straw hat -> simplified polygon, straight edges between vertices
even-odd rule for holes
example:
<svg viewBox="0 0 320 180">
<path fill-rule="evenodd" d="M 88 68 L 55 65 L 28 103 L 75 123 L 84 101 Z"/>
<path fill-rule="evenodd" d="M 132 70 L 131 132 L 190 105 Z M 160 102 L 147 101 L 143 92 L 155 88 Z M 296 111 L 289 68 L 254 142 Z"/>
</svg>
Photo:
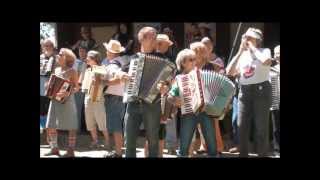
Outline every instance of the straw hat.
<svg viewBox="0 0 320 180">
<path fill-rule="evenodd" d="M 156 40 L 159 41 L 165 41 L 169 43 L 169 45 L 170 47 L 173 43 L 166 34 L 158 34 Z"/>
<path fill-rule="evenodd" d="M 116 40 L 110 40 L 109 43 L 103 43 L 104 47 L 108 50 L 106 51 L 110 51 L 112 53 L 117 53 L 115 54 L 123 52 L 125 49 L 125 48 L 121 46 L 120 42 Z"/>
</svg>

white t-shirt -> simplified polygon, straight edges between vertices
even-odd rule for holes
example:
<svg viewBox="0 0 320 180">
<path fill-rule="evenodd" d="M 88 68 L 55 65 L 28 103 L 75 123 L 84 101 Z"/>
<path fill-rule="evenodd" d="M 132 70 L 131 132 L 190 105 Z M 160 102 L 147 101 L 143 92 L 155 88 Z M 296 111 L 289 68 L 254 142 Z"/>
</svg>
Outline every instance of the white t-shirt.
<svg viewBox="0 0 320 180">
<path fill-rule="evenodd" d="M 107 91 L 106 89 L 105 94 L 117 95 L 118 96 L 123 96 L 125 84 L 124 82 L 120 82 L 119 84 L 113 85 L 108 86 Z M 106 80 L 109 80 L 115 77 L 115 75 L 121 71 L 121 67 L 115 64 L 110 64 L 106 66 L 107 74 L 105 77 Z M 114 60 L 121 61 L 121 57 L 116 57 L 118 58 L 112 59 Z"/>
<path fill-rule="evenodd" d="M 264 61 L 271 58 L 271 53 L 270 49 L 266 48 L 258 48 L 255 53 L 252 53 L 248 50 L 244 51 L 240 57 L 237 69 L 240 73 L 240 77 L 239 82 L 242 85 L 255 84 L 260 83 L 266 81 L 270 80 L 269 79 L 270 66 L 268 65 L 263 65 L 261 61 Z"/>
</svg>

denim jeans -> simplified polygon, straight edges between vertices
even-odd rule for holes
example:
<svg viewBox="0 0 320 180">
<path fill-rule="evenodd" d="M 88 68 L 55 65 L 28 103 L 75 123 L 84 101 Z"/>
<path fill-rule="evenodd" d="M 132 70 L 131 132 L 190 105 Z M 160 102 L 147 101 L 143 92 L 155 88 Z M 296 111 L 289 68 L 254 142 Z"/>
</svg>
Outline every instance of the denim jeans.
<svg viewBox="0 0 320 180">
<path fill-rule="evenodd" d="M 216 149 L 216 145 L 215 130 L 213 127 L 213 120 L 209 118 L 209 116 L 204 112 L 203 112 L 196 115 L 187 115 L 183 117 L 182 118 L 180 124 L 181 122 L 180 133 L 180 154 L 183 158 L 188 156 L 189 149 L 192 139 L 193 135 L 198 123 L 200 123 L 202 132 L 208 148 L 208 155 L 211 156 L 216 156 L 217 152 Z"/>
<path fill-rule="evenodd" d="M 125 155 L 127 157 L 136 157 L 136 143 L 139 132 L 139 128 L 142 121 L 146 130 L 146 134 L 148 142 L 149 148 L 148 146 L 149 152 L 149 157 L 158 157 L 159 149 L 159 138 L 160 116 L 161 111 L 160 107 L 160 103 L 148 104 L 142 101 L 142 102 L 135 101 L 128 103 L 126 112 L 125 117 L 125 144 L 126 148 Z"/>
<path fill-rule="evenodd" d="M 256 144 L 257 152 L 259 156 L 266 156 L 269 148 L 269 109 L 271 105 L 271 86 L 268 80 L 262 83 L 247 85 L 241 85 L 239 95 L 238 108 L 238 121 L 240 136 L 239 140 L 240 157 L 248 157 L 249 136 L 250 132 L 250 126 L 253 122 L 254 126 L 253 130 L 254 138 Z"/>
<path fill-rule="evenodd" d="M 125 105 L 122 101 L 122 96 L 110 95 L 106 95 L 104 96 L 105 100 L 105 105 L 107 120 L 107 124 L 108 132 L 110 133 L 119 132 L 123 133 L 123 118 L 125 111 Z"/>
<path fill-rule="evenodd" d="M 239 133 L 238 122 L 237 124 L 238 120 L 238 97 L 234 97 L 233 100 L 233 105 L 232 118 L 233 138 L 233 142 L 236 147 L 239 143 Z"/>
<path fill-rule="evenodd" d="M 176 124 L 177 124 L 176 120 L 176 116 L 174 116 L 174 118 L 168 121 L 166 125 L 166 140 L 167 148 L 170 149 L 175 149 L 177 145 L 177 133 L 176 128 L 177 130 L 176 126 L 177 128 Z"/>
</svg>

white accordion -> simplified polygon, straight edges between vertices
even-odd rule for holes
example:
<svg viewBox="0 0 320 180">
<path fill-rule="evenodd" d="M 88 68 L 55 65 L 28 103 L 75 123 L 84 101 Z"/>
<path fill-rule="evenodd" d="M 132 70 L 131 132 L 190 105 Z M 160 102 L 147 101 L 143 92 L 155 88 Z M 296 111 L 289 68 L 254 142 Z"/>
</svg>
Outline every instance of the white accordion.
<svg viewBox="0 0 320 180">
<path fill-rule="evenodd" d="M 279 109 L 280 101 L 280 69 L 275 66 L 276 67 L 272 67 L 270 73 L 270 80 L 272 92 L 272 101 L 270 109 L 273 110 L 277 110 Z"/>
<path fill-rule="evenodd" d="M 105 68 L 105 66 L 92 66 L 91 69 L 87 69 L 85 73 L 81 88 L 82 92 L 87 93 L 88 93 L 90 98 L 91 102 L 95 102 L 100 100 L 102 98 L 103 92 L 103 83 L 101 79 L 102 77 L 103 76 L 107 74 L 107 72 Z"/>
<path fill-rule="evenodd" d="M 197 113 L 204 107 L 205 112 L 209 115 L 215 117 L 219 117 L 223 115 L 231 100 L 235 92 L 235 86 L 232 81 L 225 76 L 216 72 L 208 70 L 203 70 L 193 69 L 190 73 L 183 75 L 178 75 L 177 80 L 180 92 L 179 93 L 181 98 L 182 104 L 181 111 L 182 115 L 193 114 Z"/>
</svg>

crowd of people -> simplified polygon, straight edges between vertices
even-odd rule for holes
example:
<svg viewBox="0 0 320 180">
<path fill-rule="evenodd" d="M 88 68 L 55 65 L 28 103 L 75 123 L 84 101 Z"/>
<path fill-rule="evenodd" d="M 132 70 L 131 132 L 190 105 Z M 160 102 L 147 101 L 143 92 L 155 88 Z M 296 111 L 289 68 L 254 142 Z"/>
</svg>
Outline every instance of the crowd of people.
<svg viewBox="0 0 320 180">
<path fill-rule="evenodd" d="M 139 53 L 156 55 L 168 59 L 176 64 L 177 74 L 170 82 L 158 84 L 159 98 L 166 96 L 172 107 L 169 117 L 161 114 L 161 101 L 154 101 L 154 103 L 147 103 L 140 99 L 132 102 L 123 103 L 124 88 L 129 78 L 128 71 L 129 63 L 123 60 L 124 57 L 135 55 L 134 42 L 127 34 L 127 25 L 120 23 L 117 31 L 108 42 L 102 44 L 106 51 L 106 58 L 102 60 L 102 55 L 95 49 L 98 45 L 91 35 L 90 28 L 86 27 L 81 28 L 82 39 L 78 41 L 70 48 L 62 48 L 56 55 L 54 44 L 51 40 L 47 39 L 41 42 L 40 69 L 40 124 L 45 130 L 51 150 L 45 156 L 54 155 L 65 157 L 75 157 L 76 139 L 81 123 L 85 122 L 86 130 L 90 132 L 92 142 L 87 146 L 94 150 L 100 147 L 97 129 L 102 132 L 104 138 L 103 147 L 107 152 L 106 157 L 120 158 L 125 157 L 136 157 L 137 139 L 139 135 L 140 126 L 143 122 L 146 139 L 144 148 L 146 157 L 163 157 L 163 149 L 168 149 L 168 154 L 175 154 L 179 157 L 192 157 L 198 153 L 206 153 L 206 157 L 220 157 L 223 151 L 238 152 L 240 157 L 248 157 L 250 140 L 250 135 L 253 134 L 255 150 L 259 157 L 266 157 L 270 151 L 269 140 L 269 124 L 271 115 L 273 127 L 273 134 L 272 149 L 273 153 L 280 154 L 280 90 L 279 86 L 280 70 L 280 44 L 274 48 L 274 57 L 272 57 L 270 49 L 262 47 L 263 34 L 260 29 L 250 28 L 242 36 L 241 43 L 238 51 L 229 64 L 225 65 L 224 61 L 214 53 L 214 43 L 205 26 L 201 25 L 199 30 L 197 24 L 192 24 L 194 29 L 193 39 L 188 43 L 189 47 L 179 51 L 171 29 L 166 27 L 161 33 L 152 27 L 143 27 L 138 33 Z M 226 107 L 226 111 L 232 113 L 232 135 L 233 148 L 226 150 L 218 122 L 226 117 L 211 117 L 204 111 L 188 116 L 181 115 L 181 109 L 184 105 L 181 100 L 181 89 L 175 79 L 195 69 L 214 71 L 230 78 L 234 83 L 237 90 L 229 106 Z M 47 88 L 49 79 L 52 74 L 68 79 L 73 85 L 72 94 L 67 97 L 65 102 L 61 103 L 45 96 L 45 89 Z M 58 130 L 68 130 L 68 142 L 66 154 L 61 156 L 58 144 Z M 87 80 L 98 84 L 96 100 L 92 101 Z M 94 67 L 104 67 L 106 74 L 98 75 L 93 72 Z M 66 97 L 67 93 L 57 93 L 58 97 Z M 109 137 L 112 133 L 114 145 L 114 150 Z"/>
</svg>

